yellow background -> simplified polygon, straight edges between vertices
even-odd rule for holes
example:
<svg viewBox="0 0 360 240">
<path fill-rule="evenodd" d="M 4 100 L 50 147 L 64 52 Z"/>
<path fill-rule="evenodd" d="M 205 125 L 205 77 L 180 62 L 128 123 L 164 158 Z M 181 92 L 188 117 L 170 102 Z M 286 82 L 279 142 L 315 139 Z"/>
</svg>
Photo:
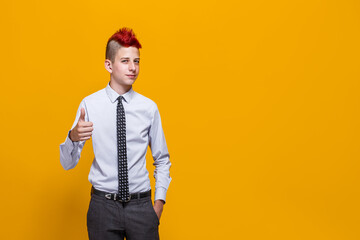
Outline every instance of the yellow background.
<svg viewBox="0 0 360 240">
<path fill-rule="evenodd" d="M 1 160 L 0 189 L 1 239 L 87 239 L 86 214 L 90 197 L 90 185 L 87 178 L 93 155 L 91 142 L 87 142 L 78 165 L 71 171 L 62 170 L 59 160 L 59 148 L 74 120 L 76 111 L 82 98 L 106 86 L 109 76 L 103 65 L 106 40 L 121 26 L 133 28 L 143 46 L 141 50 L 141 72 L 133 89 L 154 100 L 159 106 L 172 163 L 171 174 L 172 178 L 160 226 L 160 237 L 165 240 L 204 239 L 360 239 L 359 142 L 359 110 L 360 2 L 356 0 L 220 1 L 69 1 L 19 1 L 2 1 L 0 9 L 1 35 L 0 43 L 1 113 Z M 148 152 L 148 167 L 152 177 L 152 160 Z"/>
</svg>

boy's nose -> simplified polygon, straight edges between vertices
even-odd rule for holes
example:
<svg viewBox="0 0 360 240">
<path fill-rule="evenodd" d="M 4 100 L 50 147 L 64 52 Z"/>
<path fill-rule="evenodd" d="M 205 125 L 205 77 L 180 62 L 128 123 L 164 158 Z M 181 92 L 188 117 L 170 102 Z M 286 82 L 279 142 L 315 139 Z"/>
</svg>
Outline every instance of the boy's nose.
<svg viewBox="0 0 360 240">
<path fill-rule="evenodd" d="M 130 62 L 129 66 L 129 70 L 132 71 L 136 70 L 135 69 L 135 64 L 132 62 Z"/>
</svg>

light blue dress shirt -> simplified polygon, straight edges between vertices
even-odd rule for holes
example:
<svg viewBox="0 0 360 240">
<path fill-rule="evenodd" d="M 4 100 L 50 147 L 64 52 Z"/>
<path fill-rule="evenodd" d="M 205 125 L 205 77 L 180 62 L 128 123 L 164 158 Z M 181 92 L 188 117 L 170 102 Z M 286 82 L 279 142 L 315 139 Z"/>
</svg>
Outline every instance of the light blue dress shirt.
<svg viewBox="0 0 360 240">
<path fill-rule="evenodd" d="M 156 104 L 151 100 L 135 92 L 132 88 L 122 96 L 124 97 L 123 104 L 125 110 L 126 122 L 126 132 L 129 187 L 130 193 L 134 193 L 147 191 L 151 189 L 148 170 L 147 172 L 145 158 L 148 146 L 150 146 L 155 166 L 154 176 L 156 180 L 155 189 L 155 200 L 166 200 L 166 193 L 171 180 L 169 173 L 170 166 L 169 155 L 161 123 L 160 115 Z M 118 168 L 117 145 L 116 115 L 117 99 L 120 95 L 111 88 L 109 84 L 105 88 L 86 97 L 82 100 L 77 111 L 76 117 L 71 129 L 75 127 L 79 119 L 81 108 L 85 108 L 85 121 L 91 121 L 93 125 L 92 139 L 94 155 L 94 159 L 89 174 L 89 180 L 93 187 L 99 190 L 112 193 L 118 192 Z M 60 162 L 64 169 L 68 170 L 74 168 L 78 163 L 85 141 L 73 142 L 68 136 L 63 144 L 60 145 Z"/>
</svg>

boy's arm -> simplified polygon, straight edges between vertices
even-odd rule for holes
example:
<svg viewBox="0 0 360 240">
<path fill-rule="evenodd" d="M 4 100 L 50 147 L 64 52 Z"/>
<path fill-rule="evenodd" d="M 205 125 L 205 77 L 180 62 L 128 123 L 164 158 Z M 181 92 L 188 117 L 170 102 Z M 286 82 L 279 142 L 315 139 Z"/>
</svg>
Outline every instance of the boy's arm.
<svg viewBox="0 0 360 240">
<path fill-rule="evenodd" d="M 84 146 L 86 140 L 79 141 L 72 141 L 70 135 L 70 134 L 73 130 L 78 128 L 79 122 L 83 121 L 80 119 L 88 119 L 88 117 L 84 101 L 82 101 L 78 109 L 75 120 L 71 129 L 68 133 L 67 137 L 64 143 L 60 144 L 60 162 L 64 169 L 67 170 L 74 168 L 77 164 L 79 160 L 81 152 Z M 84 108 L 85 112 L 85 116 L 81 116 L 81 108 Z M 72 135 L 74 135 L 73 132 Z"/>
<path fill-rule="evenodd" d="M 171 181 L 171 177 L 170 176 L 169 171 L 171 164 L 169 159 L 169 155 L 165 139 L 164 133 L 162 128 L 160 115 L 157 107 L 155 104 L 155 109 L 151 127 L 149 132 L 150 144 L 149 142 L 154 161 L 153 165 L 155 166 L 154 176 L 156 180 L 155 189 L 155 201 L 162 200 L 164 204 L 166 200 L 166 195 L 168 187 Z"/>
</svg>

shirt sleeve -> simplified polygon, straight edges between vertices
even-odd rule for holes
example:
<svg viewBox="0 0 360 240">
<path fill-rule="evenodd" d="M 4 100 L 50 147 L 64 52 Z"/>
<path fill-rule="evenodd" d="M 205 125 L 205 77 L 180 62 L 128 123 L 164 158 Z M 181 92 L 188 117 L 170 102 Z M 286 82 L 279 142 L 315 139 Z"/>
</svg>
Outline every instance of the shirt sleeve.
<svg viewBox="0 0 360 240">
<path fill-rule="evenodd" d="M 62 166 L 65 170 L 68 170 L 74 168 L 77 164 L 80 158 L 81 152 L 84 146 L 85 142 L 86 141 L 82 141 L 74 142 L 72 141 L 69 136 L 71 131 L 76 125 L 80 116 L 81 111 L 81 107 L 85 109 L 85 121 L 88 121 L 88 115 L 84 99 L 80 104 L 76 114 L 76 117 L 70 131 L 69 131 L 64 143 L 60 144 L 60 162 Z"/>
<path fill-rule="evenodd" d="M 169 158 L 170 158 L 165 139 L 164 133 L 162 127 L 160 115 L 157 107 L 155 104 L 155 109 L 153 118 L 151 126 L 149 131 L 149 135 L 150 143 L 149 143 L 154 161 L 153 165 L 155 166 L 154 177 L 156 181 L 155 188 L 155 200 L 161 200 L 166 201 L 166 196 L 167 190 L 171 181 L 169 170 L 171 165 Z"/>
</svg>

